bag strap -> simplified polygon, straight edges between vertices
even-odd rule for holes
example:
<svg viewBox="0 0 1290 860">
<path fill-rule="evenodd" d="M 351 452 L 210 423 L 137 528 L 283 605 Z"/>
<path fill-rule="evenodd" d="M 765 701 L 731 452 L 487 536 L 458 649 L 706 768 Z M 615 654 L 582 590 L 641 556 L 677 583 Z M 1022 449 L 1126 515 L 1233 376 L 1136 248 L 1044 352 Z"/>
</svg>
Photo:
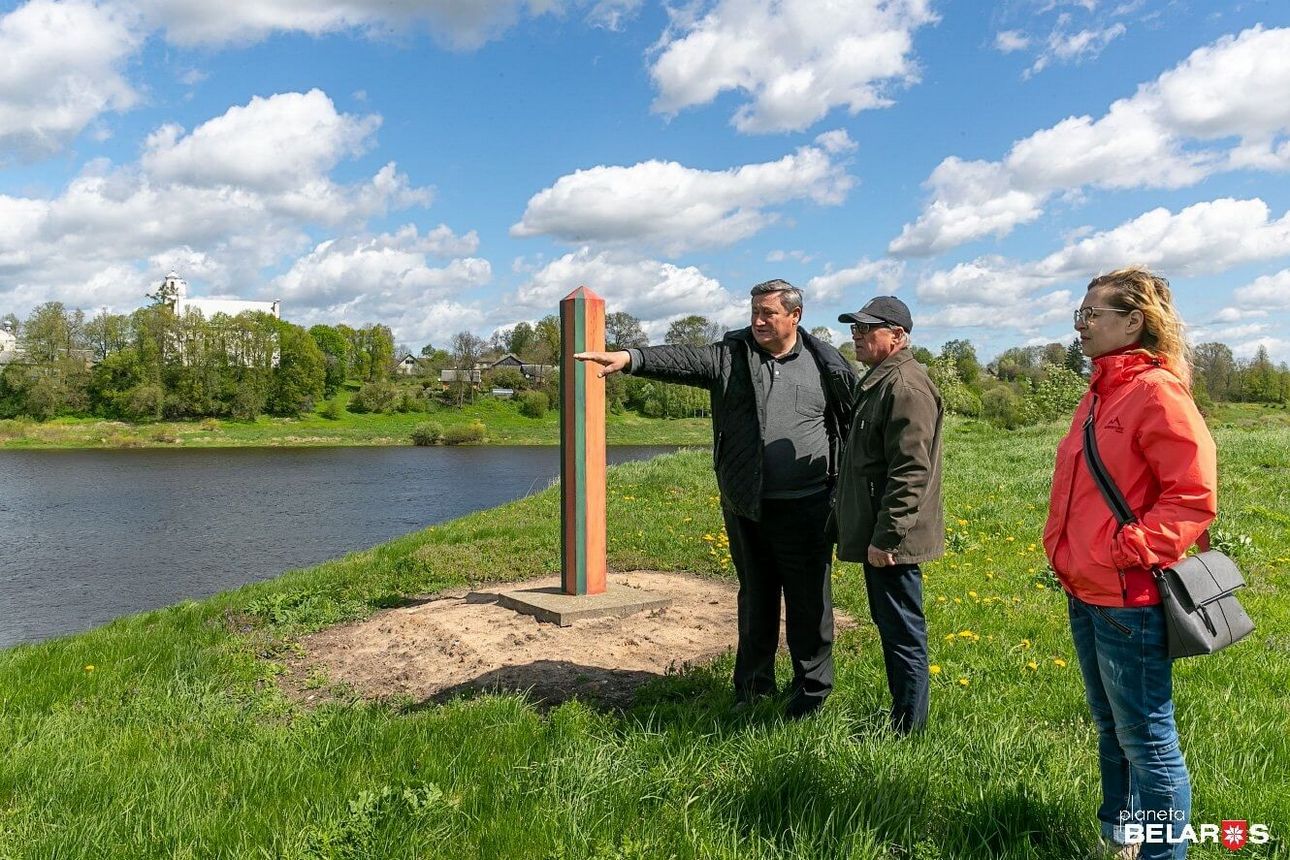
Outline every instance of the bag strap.
<svg viewBox="0 0 1290 860">
<path fill-rule="evenodd" d="M 1097 403 L 1097 395 L 1093 394 L 1089 411 L 1083 426 L 1083 451 L 1085 463 L 1106 503 L 1113 513 L 1121 527 L 1138 520 L 1133 513 L 1118 487 L 1107 471 L 1098 451 L 1094 428 L 1095 414 Z"/>
<path fill-rule="evenodd" d="M 1083 426 L 1083 450 L 1085 462 L 1097 486 L 1108 506 L 1112 511 L 1121 527 L 1129 523 L 1137 522 L 1137 519 L 1104 465 L 1097 447 L 1094 426 L 1097 396 L 1093 394 L 1090 409 Z M 1197 540 L 1196 544 L 1201 551 L 1209 551 L 1211 544 L 1210 532 L 1207 528 Z"/>
</svg>

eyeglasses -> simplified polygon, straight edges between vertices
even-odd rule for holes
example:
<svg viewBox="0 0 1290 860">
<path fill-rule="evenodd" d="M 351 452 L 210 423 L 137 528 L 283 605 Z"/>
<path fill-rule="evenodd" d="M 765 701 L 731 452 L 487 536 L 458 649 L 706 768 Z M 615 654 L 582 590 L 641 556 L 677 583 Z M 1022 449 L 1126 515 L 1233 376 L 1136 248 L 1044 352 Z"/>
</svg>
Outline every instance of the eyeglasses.
<svg viewBox="0 0 1290 860">
<path fill-rule="evenodd" d="M 1082 324 L 1086 325 L 1097 316 L 1096 311 L 1107 311 L 1119 313 L 1132 313 L 1130 309 L 1090 306 L 1075 309 L 1073 316 L 1074 324 L 1078 325 Z"/>
<path fill-rule="evenodd" d="M 858 323 L 851 323 L 850 330 L 853 335 L 862 334 L 866 334 L 871 331 L 882 328 L 890 328 L 891 326 L 885 323 L 870 324 Z"/>
</svg>

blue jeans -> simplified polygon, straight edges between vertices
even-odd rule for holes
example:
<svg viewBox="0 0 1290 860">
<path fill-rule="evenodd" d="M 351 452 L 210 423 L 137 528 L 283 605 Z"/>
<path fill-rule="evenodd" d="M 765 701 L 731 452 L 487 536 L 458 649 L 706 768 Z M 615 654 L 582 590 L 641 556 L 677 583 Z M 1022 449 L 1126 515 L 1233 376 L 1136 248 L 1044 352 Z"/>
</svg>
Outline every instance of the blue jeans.
<svg viewBox="0 0 1290 860">
<path fill-rule="evenodd" d="M 1094 606 L 1068 595 L 1068 610 L 1075 649 L 1085 684 L 1086 697 L 1098 732 L 1102 801 L 1097 813 L 1104 840 L 1123 844 L 1133 832 L 1125 833 L 1124 824 L 1144 825 L 1136 831 L 1149 837 L 1141 846 L 1140 860 L 1180 860 L 1186 856 L 1187 842 L 1172 844 L 1160 837 L 1169 832 L 1176 840 L 1190 817 L 1191 795 L 1189 776 L 1180 749 L 1172 698 L 1172 660 L 1168 657 L 1163 610 L 1159 605 L 1127 608 Z"/>
</svg>

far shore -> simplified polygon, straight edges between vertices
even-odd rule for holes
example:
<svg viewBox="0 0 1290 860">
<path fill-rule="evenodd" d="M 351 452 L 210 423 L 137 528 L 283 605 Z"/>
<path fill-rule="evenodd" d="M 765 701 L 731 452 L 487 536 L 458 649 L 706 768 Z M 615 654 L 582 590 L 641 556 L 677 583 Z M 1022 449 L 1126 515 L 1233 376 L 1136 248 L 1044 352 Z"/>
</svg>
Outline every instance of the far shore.
<svg viewBox="0 0 1290 860">
<path fill-rule="evenodd" d="M 484 425 L 484 439 L 476 445 L 559 445 L 559 413 L 554 411 L 538 419 L 521 416 L 511 402 L 483 401 L 460 408 L 445 408 L 426 413 L 361 414 L 345 413 L 338 419 L 328 419 L 316 414 L 293 418 L 263 416 L 253 422 L 216 418 L 138 423 L 89 418 L 63 418 L 42 422 L 20 419 L 0 420 L 0 450 L 253 447 L 412 446 L 412 430 L 427 422 L 445 429 L 480 422 Z M 711 441 L 711 424 L 708 418 L 654 419 L 630 412 L 606 415 L 607 444 L 613 445 L 708 445 Z"/>
</svg>

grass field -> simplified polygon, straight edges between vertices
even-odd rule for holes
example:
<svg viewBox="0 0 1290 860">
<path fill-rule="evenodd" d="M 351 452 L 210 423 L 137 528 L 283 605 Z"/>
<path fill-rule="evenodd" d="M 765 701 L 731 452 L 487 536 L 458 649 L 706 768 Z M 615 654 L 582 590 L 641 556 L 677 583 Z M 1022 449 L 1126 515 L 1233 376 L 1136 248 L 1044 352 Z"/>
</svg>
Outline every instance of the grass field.
<svg viewBox="0 0 1290 860">
<path fill-rule="evenodd" d="M 448 585 L 556 571 L 559 498 L 554 490 L 206 601 L 126 618 L 89 633 L 0 653 L 0 857 L 565 858 L 1037 858 L 1068 860 L 1086 855 L 1095 833 L 1096 749 L 1065 621 L 1064 599 L 1047 575 L 1039 540 L 1058 426 L 1006 433 L 954 420 L 946 437 L 946 504 L 952 552 L 926 569 L 933 674 L 932 724 L 923 736 L 901 741 L 885 733 L 886 686 L 875 631 L 865 622 L 838 641 L 838 690 L 818 719 L 785 725 L 769 707 L 749 718 L 730 716 L 729 658 L 652 681 L 627 713 L 602 713 L 576 701 L 544 713 L 520 696 L 482 696 L 439 706 L 340 699 L 309 710 L 279 694 L 273 680 L 295 636 Z M 1231 415 L 1215 426 L 1221 459 L 1221 527 L 1248 572 L 1243 601 L 1260 625 L 1252 639 L 1220 655 L 1180 662 L 1175 670 L 1178 719 L 1194 782 L 1196 823 L 1238 818 L 1271 825 L 1274 842 L 1232 854 L 1215 845 L 1192 850 L 1193 858 L 1290 856 L 1290 423 Z M 718 578 L 732 575 L 719 540 L 720 518 L 707 454 L 687 452 L 610 470 L 610 567 L 687 569 Z M 859 619 L 868 617 L 857 568 L 843 564 L 836 572 L 836 602 Z"/>
<path fill-rule="evenodd" d="M 429 413 L 357 414 L 342 411 L 340 419 L 328 420 L 317 413 L 293 419 L 264 416 L 251 422 L 214 418 L 199 420 L 133 424 L 95 419 L 62 418 L 44 422 L 25 420 L 0 420 L 0 449 L 41 448 L 90 448 L 409 445 L 413 427 L 430 420 L 446 429 L 479 421 L 485 424 L 488 445 L 555 445 L 559 443 L 559 414 L 553 410 L 539 420 L 521 416 L 514 401 L 483 398 L 462 408 L 441 408 Z M 608 444 L 650 444 L 701 445 L 711 443 L 711 423 L 707 418 L 666 420 L 645 418 L 633 412 L 606 416 Z"/>
</svg>

